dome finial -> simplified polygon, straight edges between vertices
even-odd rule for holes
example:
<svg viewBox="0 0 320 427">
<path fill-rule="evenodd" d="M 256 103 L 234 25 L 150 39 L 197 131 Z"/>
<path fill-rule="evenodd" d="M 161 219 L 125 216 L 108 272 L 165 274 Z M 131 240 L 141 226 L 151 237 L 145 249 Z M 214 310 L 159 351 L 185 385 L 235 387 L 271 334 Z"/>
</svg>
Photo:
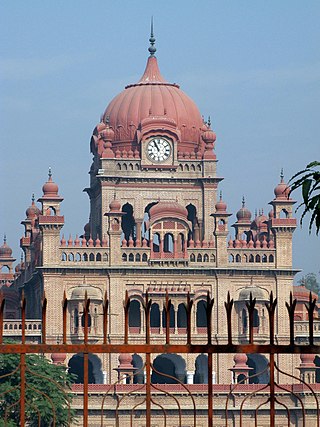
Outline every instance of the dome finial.
<svg viewBox="0 0 320 427">
<path fill-rule="evenodd" d="M 151 18 L 151 28 L 150 37 L 149 39 L 150 45 L 148 49 L 150 56 L 154 56 L 156 49 L 154 45 L 156 40 L 154 36 L 153 29 L 153 15 Z"/>
<path fill-rule="evenodd" d="M 246 207 L 245 206 L 245 198 L 243 195 L 242 200 L 242 208 Z"/>
<path fill-rule="evenodd" d="M 208 118 L 208 122 L 207 122 L 209 129 L 211 126 L 211 118 L 209 114 Z"/>
<path fill-rule="evenodd" d="M 35 195 L 36 194 L 32 193 L 32 203 L 36 202 L 35 201 Z"/>
<path fill-rule="evenodd" d="M 222 201 L 222 190 L 220 190 L 220 201 Z"/>
<path fill-rule="evenodd" d="M 280 176 L 281 182 L 283 182 L 284 176 L 283 168 L 281 168 Z"/>
<path fill-rule="evenodd" d="M 51 167 L 49 167 L 48 172 L 49 181 L 52 177 L 52 171 Z"/>
<path fill-rule="evenodd" d="M 4 240 L 3 238 L 4 244 L 6 244 L 7 239 L 6 234 L 5 232 L 4 235 Z"/>
</svg>

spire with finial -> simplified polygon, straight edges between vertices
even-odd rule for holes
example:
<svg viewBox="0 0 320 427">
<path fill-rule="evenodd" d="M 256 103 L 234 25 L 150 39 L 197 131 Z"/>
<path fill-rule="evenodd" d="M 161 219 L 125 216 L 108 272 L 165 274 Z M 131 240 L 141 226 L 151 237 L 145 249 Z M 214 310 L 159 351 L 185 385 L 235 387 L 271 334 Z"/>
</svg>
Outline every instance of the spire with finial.
<svg viewBox="0 0 320 427">
<path fill-rule="evenodd" d="M 282 167 L 281 169 L 280 176 L 281 182 L 283 182 L 284 178 L 284 172 Z"/>
<path fill-rule="evenodd" d="M 154 36 L 153 29 L 153 15 L 151 18 L 151 31 L 149 40 L 150 44 L 148 50 L 150 54 L 150 56 L 154 56 L 156 49 L 154 45 L 156 40 Z"/>
</svg>

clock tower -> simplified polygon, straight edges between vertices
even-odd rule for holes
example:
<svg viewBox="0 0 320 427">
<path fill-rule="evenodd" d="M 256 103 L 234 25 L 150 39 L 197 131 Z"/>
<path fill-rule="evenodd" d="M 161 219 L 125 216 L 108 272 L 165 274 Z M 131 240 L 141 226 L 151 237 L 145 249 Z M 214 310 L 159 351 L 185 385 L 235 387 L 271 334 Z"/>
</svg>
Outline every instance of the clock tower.
<svg viewBox="0 0 320 427">
<path fill-rule="evenodd" d="M 216 178 L 216 157 L 214 153 L 215 134 L 210 128 L 210 124 L 204 121 L 196 105 L 180 88 L 178 84 L 167 82 L 161 75 L 155 55 L 154 36 L 151 32 L 149 51 L 150 55 L 143 75 L 137 83 L 127 85 L 124 90 L 111 101 L 102 116 L 101 121 L 94 130 L 91 142 L 91 151 L 94 156 L 90 172 L 91 178 L 90 186 L 87 190 L 91 201 L 90 232 L 92 238 L 103 239 L 109 232 L 109 225 L 105 215 L 108 211 L 110 202 L 116 197 L 121 203 L 121 210 L 124 214 L 121 220 L 123 234 L 122 239 L 133 241 L 135 245 L 145 239 L 150 247 L 151 242 L 149 209 L 156 203 L 161 202 L 178 204 L 182 209 L 186 209 L 187 240 L 200 241 L 213 241 L 214 222 L 211 217 L 216 201 L 217 186 L 221 178 Z"/>
</svg>

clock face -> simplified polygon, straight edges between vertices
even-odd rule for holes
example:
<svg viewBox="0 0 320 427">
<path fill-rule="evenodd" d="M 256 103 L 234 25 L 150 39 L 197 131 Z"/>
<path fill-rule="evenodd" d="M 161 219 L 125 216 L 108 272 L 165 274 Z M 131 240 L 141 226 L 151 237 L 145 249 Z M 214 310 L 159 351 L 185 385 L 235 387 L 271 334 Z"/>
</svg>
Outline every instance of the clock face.
<svg viewBox="0 0 320 427">
<path fill-rule="evenodd" d="M 161 137 L 157 137 L 152 139 L 148 142 L 147 149 L 147 153 L 149 158 L 153 161 L 158 162 L 162 162 L 168 159 L 171 153 L 171 144 L 165 139 Z"/>
</svg>

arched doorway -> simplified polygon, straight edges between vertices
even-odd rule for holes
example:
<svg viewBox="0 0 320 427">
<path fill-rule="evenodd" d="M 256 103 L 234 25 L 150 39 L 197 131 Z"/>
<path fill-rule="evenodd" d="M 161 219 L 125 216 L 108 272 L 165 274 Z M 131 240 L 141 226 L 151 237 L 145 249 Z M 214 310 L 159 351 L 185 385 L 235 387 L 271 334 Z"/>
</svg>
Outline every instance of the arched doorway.
<svg viewBox="0 0 320 427">
<path fill-rule="evenodd" d="M 266 357 L 262 355 L 258 354 L 248 354 L 247 365 L 251 368 L 249 372 L 249 384 L 268 384 L 270 376 L 269 374 L 268 361 Z"/>
<path fill-rule="evenodd" d="M 185 383 L 186 375 L 186 365 L 184 360 L 181 356 L 174 354 L 163 354 L 158 356 L 157 356 L 153 363 L 154 368 L 160 373 L 153 371 L 151 377 L 151 382 L 155 384 L 171 384 L 178 383 L 177 379 L 183 383 Z M 175 378 L 169 378 L 173 376 Z"/>
<path fill-rule="evenodd" d="M 88 369 L 88 384 L 98 384 L 103 383 L 103 376 L 101 368 L 101 361 L 99 357 L 93 354 L 89 354 Z M 84 380 L 84 374 L 83 376 L 84 368 L 84 360 L 83 355 L 84 354 L 80 353 L 75 355 L 70 359 L 68 365 L 69 373 L 76 375 L 73 381 L 74 383 L 83 384 Z"/>
<path fill-rule="evenodd" d="M 208 384 L 208 356 L 203 354 L 201 354 L 196 358 L 195 365 L 194 383 L 197 384 Z"/>
<path fill-rule="evenodd" d="M 143 365 L 143 361 L 141 356 L 135 353 L 135 354 L 132 355 L 132 364 L 135 369 L 134 373 L 133 382 L 135 384 L 143 384 L 144 382 L 144 376 Z"/>
</svg>

